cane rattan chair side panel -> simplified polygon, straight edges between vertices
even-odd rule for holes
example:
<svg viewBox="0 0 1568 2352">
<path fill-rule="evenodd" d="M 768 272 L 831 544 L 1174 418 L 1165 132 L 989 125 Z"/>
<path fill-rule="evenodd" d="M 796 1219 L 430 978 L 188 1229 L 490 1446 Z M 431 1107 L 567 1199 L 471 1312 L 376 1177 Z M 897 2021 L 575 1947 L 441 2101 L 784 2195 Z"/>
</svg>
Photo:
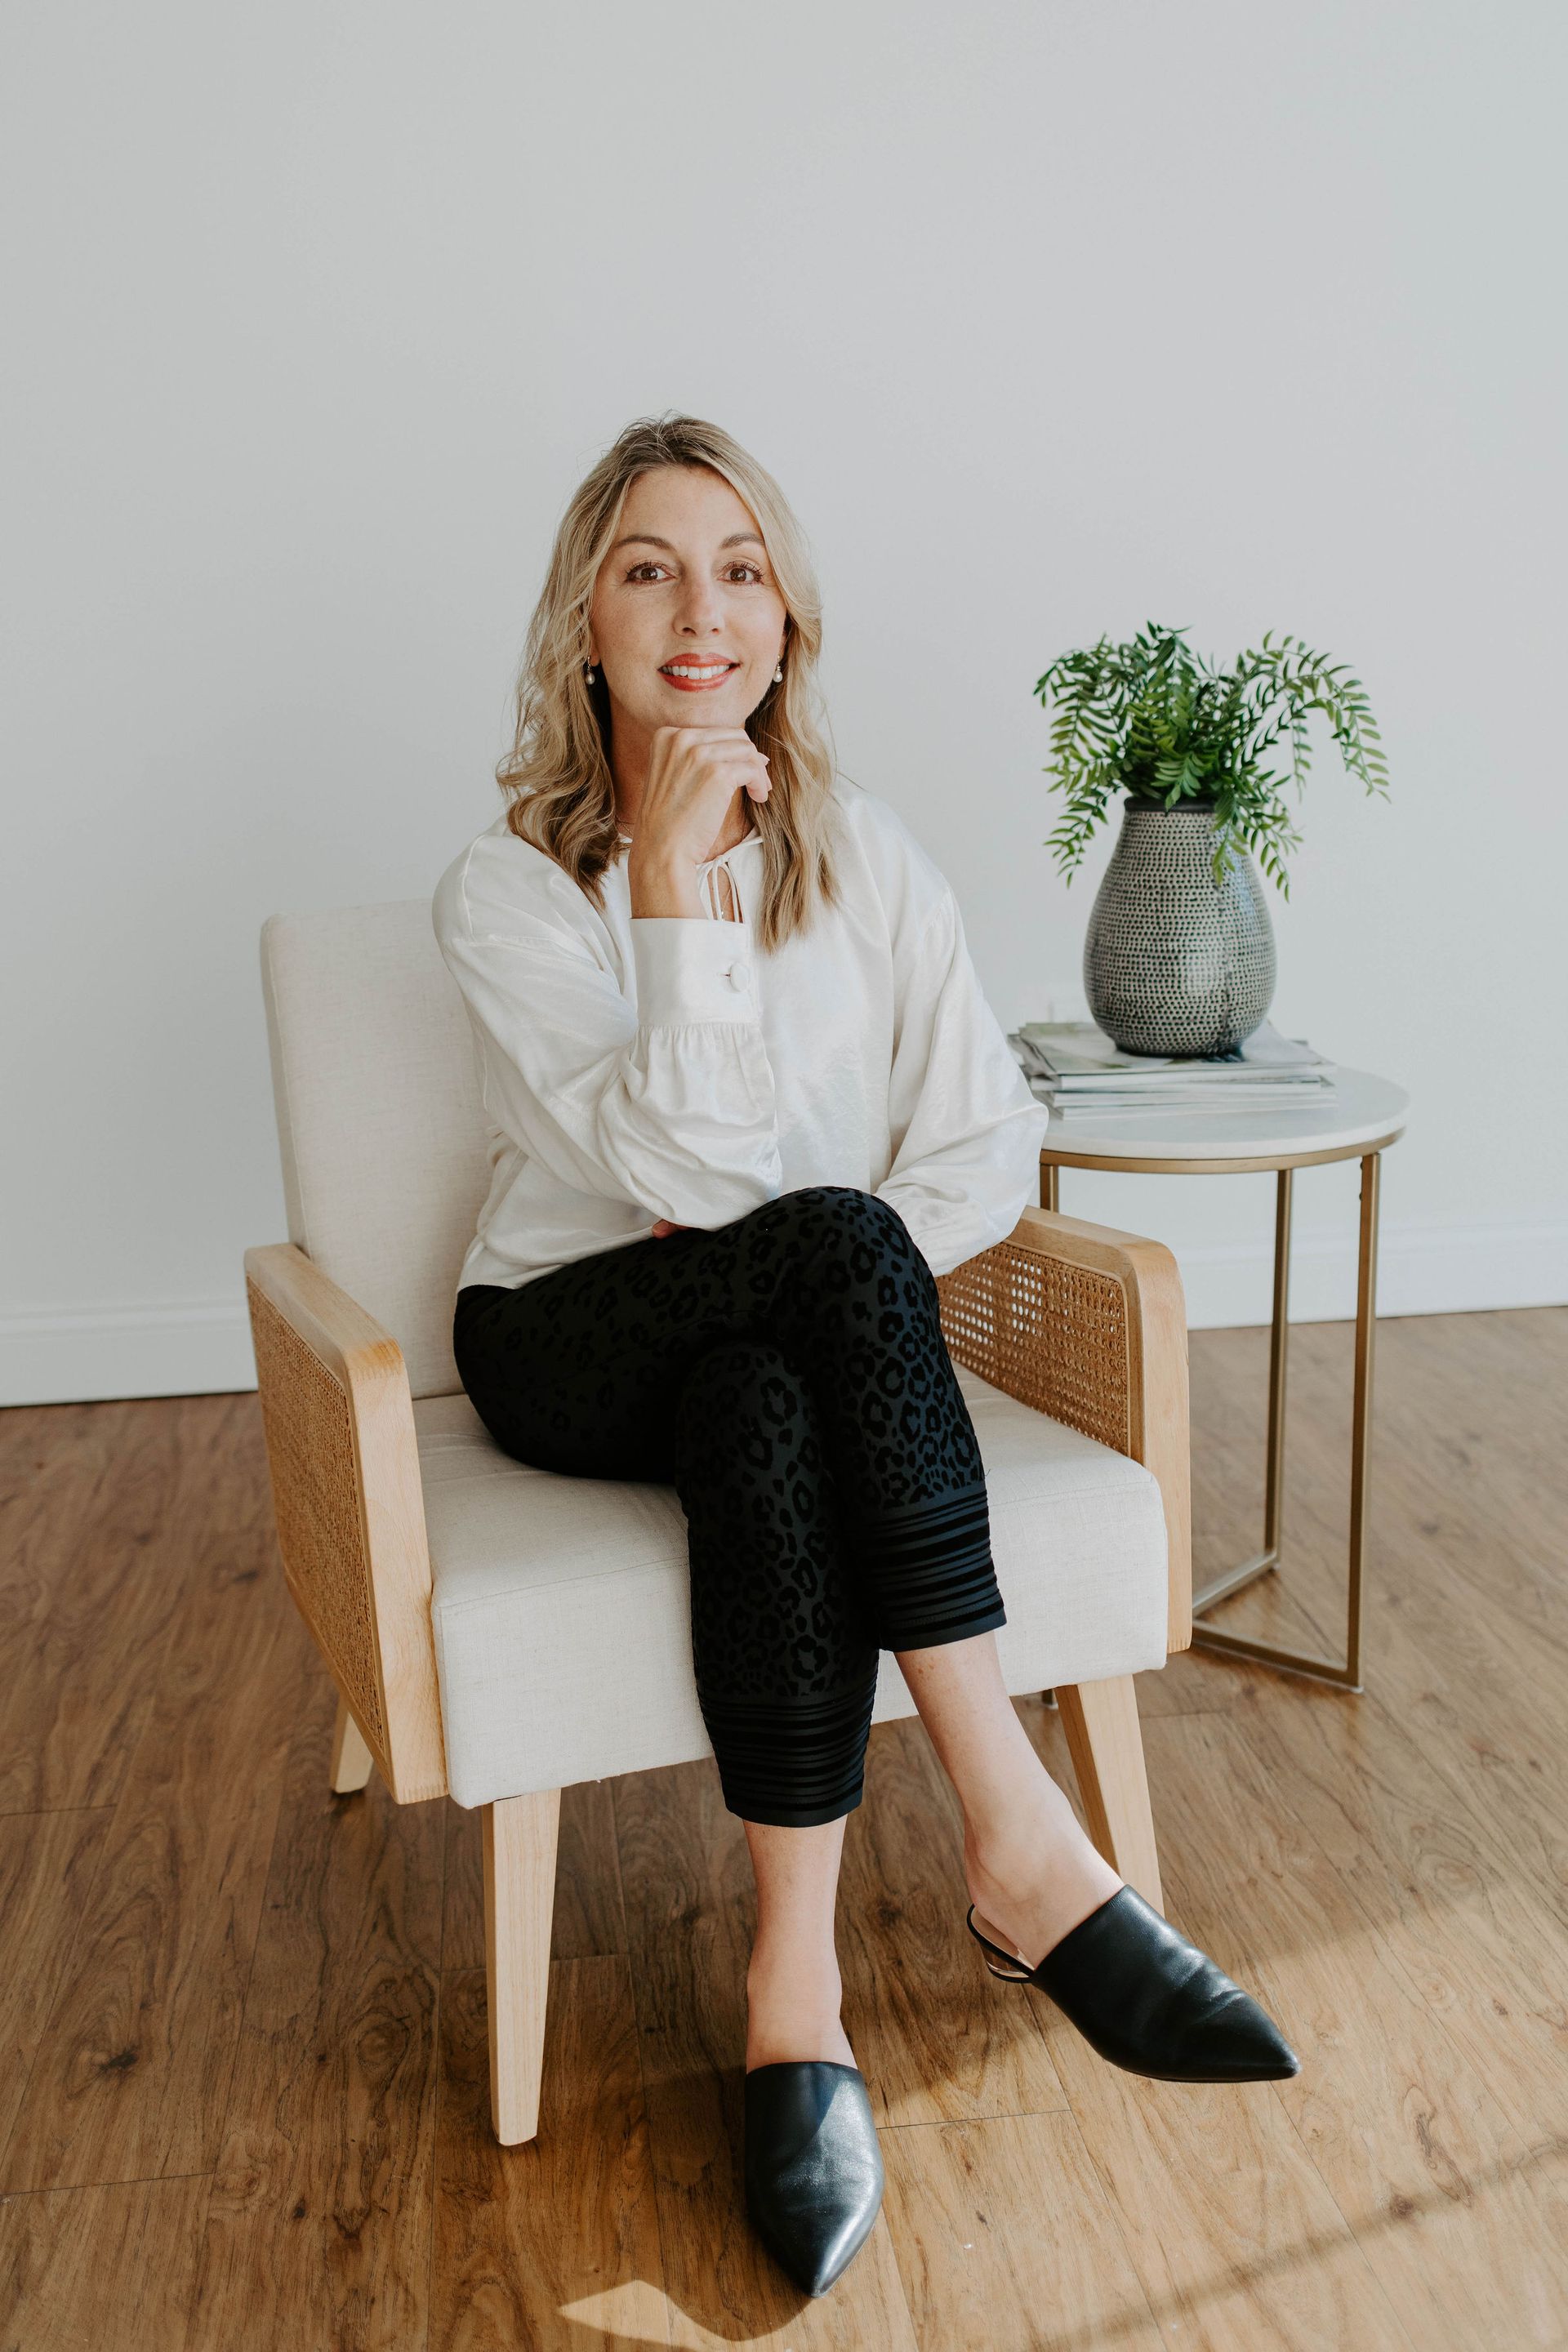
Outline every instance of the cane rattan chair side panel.
<svg viewBox="0 0 1568 2352">
<path fill-rule="evenodd" d="M 405 1803 L 445 1793 L 447 1776 L 430 1610 L 431 1577 L 417 1446 L 405 1364 L 393 1338 L 294 1245 L 275 1244 L 246 1252 L 246 1274 L 280 1550 L 289 1585 L 395 1799 Z"/>
<path fill-rule="evenodd" d="M 1128 1302 L 1124 1285 L 1115 1276 L 1004 1242 L 937 1279 L 944 1335 L 952 1359 L 1021 1402 L 1123 1454 L 1132 1452 L 1129 1368 Z"/>
<path fill-rule="evenodd" d="M 370 1565 L 361 1511 L 351 1405 L 347 1392 L 254 1282 L 247 1282 L 279 1547 L 285 1575 L 299 1606 L 384 1771 L 387 1747 L 386 1724 L 376 1660 Z"/>
<path fill-rule="evenodd" d="M 1158 1242 L 1029 1206 L 1010 1236 L 937 1279 L 943 1333 L 952 1358 L 1016 1399 L 1144 1464 L 1159 1482 L 1169 1538 L 1168 1649 L 1184 1649 L 1192 1640 L 1189 1426 L 1185 1307 L 1179 1272 L 1173 1254 Z"/>
</svg>

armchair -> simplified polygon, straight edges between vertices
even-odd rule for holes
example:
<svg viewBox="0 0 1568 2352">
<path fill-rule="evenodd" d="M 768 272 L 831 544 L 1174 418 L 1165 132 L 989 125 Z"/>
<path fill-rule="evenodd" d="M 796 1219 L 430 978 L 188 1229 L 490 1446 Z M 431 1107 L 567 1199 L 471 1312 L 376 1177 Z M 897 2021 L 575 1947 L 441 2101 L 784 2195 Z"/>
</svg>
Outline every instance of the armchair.
<svg viewBox="0 0 1568 2352">
<path fill-rule="evenodd" d="M 560 1792 L 576 1781 L 710 1755 L 689 1661 L 684 1522 L 672 1488 L 533 1471 L 496 1448 L 463 1393 L 450 1349 L 451 1307 L 461 1260 L 489 1181 L 489 1150 L 467 1018 L 420 900 L 268 919 L 261 939 L 263 984 L 290 1240 L 246 1251 L 246 1279 L 282 1570 L 340 1695 L 331 1785 L 347 1793 L 378 1769 L 399 1803 L 442 1796 L 481 1809 L 493 2128 L 510 2145 L 537 2133 Z M 1158 1906 L 1161 1892 L 1132 1678 L 1191 1640 L 1185 1312 L 1175 1260 L 1161 1244 L 1031 1206 L 1008 1238 L 939 1278 L 943 1329 L 986 1463 L 995 1555 L 1010 1620 L 996 1638 L 1008 1689 L 1056 1688 L 1092 1834 L 1112 1864 Z M 915 1711 L 895 1660 L 883 1663 L 873 1721 Z"/>
</svg>

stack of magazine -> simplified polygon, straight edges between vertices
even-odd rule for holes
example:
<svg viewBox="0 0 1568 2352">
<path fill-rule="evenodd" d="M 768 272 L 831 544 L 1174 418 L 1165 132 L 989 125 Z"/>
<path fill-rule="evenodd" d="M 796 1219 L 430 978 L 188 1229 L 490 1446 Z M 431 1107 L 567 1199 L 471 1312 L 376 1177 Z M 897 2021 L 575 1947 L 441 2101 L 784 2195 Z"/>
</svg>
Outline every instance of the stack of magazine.
<svg viewBox="0 0 1568 2352">
<path fill-rule="evenodd" d="M 1236 1109 L 1325 1103 L 1334 1089 L 1334 1065 L 1304 1041 L 1282 1036 L 1267 1020 L 1230 1055 L 1169 1056 L 1133 1055 L 1121 1050 L 1091 1021 L 1026 1022 L 1008 1039 L 1033 1090 L 1060 1118 L 1096 1118 L 1132 1110 L 1215 1108 Z"/>
</svg>

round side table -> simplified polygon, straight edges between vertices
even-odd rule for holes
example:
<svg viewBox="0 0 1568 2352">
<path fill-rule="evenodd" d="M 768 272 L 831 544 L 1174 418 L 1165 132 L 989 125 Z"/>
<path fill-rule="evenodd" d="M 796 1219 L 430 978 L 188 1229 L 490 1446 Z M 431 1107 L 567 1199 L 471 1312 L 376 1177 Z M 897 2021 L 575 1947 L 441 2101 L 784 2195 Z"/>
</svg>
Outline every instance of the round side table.
<svg viewBox="0 0 1568 2352">
<path fill-rule="evenodd" d="M 1369 1073 L 1336 1066 L 1334 1090 L 1323 1104 L 1237 1108 L 1137 1108 L 1054 1118 L 1041 1150 L 1041 1207 L 1059 1208 L 1059 1169 L 1068 1167 L 1132 1173 L 1232 1174 L 1271 1171 L 1277 1177 L 1263 1549 L 1206 1582 L 1193 1597 L 1194 1644 L 1360 1691 L 1363 1578 L 1368 1492 L 1381 1152 L 1403 1132 L 1410 1097 L 1395 1084 Z M 1360 1212 L 1345 1654 L 1343 1663 L 1241 1638 L 1205 1622 L 1205 1613 L 1280 1562 L 1292 1185 L 1294 1170 L 1353 1157 L 1361 1160 Z"/>
</svg>

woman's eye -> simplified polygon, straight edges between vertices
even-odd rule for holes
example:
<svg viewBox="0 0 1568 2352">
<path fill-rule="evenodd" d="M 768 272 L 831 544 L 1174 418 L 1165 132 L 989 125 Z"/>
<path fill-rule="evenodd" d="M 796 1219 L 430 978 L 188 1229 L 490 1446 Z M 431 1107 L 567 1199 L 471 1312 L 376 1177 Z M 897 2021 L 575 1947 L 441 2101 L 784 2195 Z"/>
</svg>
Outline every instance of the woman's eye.
<svg viewBox="0 0 1568 2352">
<path fill-rule="evenodd" d="M 626 575 L 628 582 L 635 582 L 645 576 L 660 572 L 665 568 L 652 560 L 644 560 L 630 568 Z M 732 574 L 738 572 L 750 573 L 754 581 L 760 583 L 763 576 L 761 567 L 746 560 L 738 559 L 725 569 Z"/>
</svg>

